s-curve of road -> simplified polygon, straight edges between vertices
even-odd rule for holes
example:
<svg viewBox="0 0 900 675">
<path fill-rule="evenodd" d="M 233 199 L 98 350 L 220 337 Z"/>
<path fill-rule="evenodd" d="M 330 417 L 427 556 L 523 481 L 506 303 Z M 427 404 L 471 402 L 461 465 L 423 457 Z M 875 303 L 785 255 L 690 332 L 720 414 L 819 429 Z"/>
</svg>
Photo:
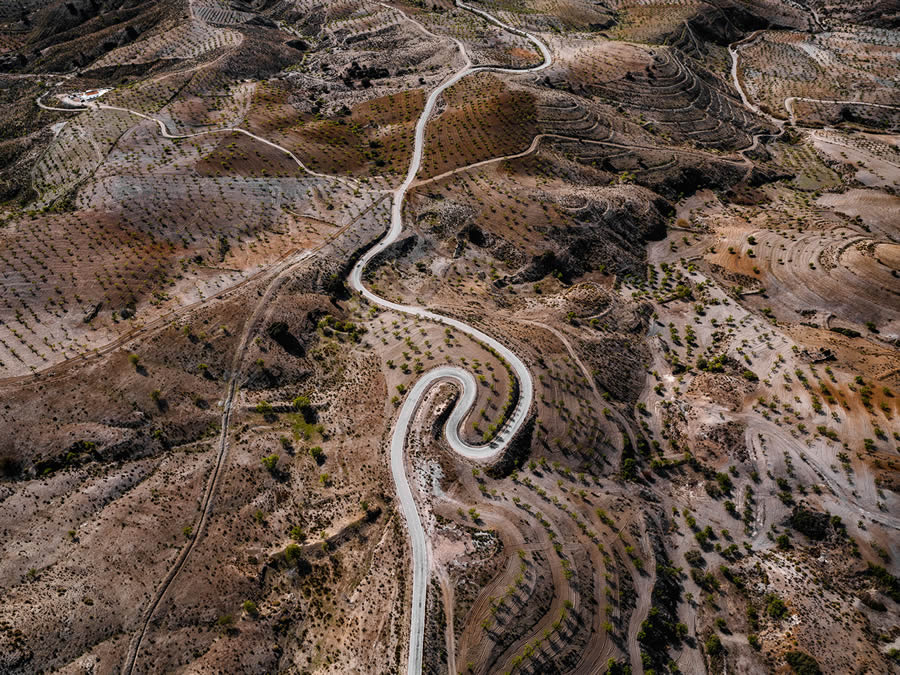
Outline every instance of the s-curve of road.
<svg viewBox="0 0 900 675">
<path fill-rule="evenodd" d="M 462 45 L 457 42 L 465 61 L 465 66 L 430 92 L 416 125 L 412 158 L 404 182 L 394 191 L 390 228 L 386 236 L 360 259 L 351 271 L 349 282 L 352 288 L 369 301 L 378 306 L 451 326 L 473 337 L 494 350 L 509 363 L 519 383 L 519 398 L 515 409 L 500 432 L 489 445 L 478 447 L 466 444 L 459 436 L 459 426 L 475 400 L 477 386 L 472 373 L 457 367 L 438 367 L 424 374 L 410 391 L 401 409 L 391 440 L 391 469 L 400 505 L 410 533 L 413 564 L 412 602 L 410 624 L 410 640 L 407 672 L 411 675 L 422 673 L 426 596 L 429 571 L 428 548 L 425 534 L 406 474 L 404 456 L 407 434 L 417 408 L 427 390 L 436 382 L 450 380 L 460 385 L 462 392 L 446 424 L 446 434 L 449 445 L 456 452 L 467 458 L 484 461 L 492 459 L 505 449 L 525 420 L 533 400 L 534 386 L 529 370 L 514 352 L 493 338 L 464 322 L 431 312 L 421 307 L 398 304 L 382 298 L 368 290 L 363 283 L 363 272 L 372 259 L 398 239 L 403 229 L 403 206 L 406 194 L 417 174 L 422 160 L 426 125 L 441 94 L 466 76 L 485 71 L 511 73 L 536 72 L 549 66 L 552 61 L 550 50 L 541 40 L 531 34 L 509 26 L 487 13 L 458 1 L 456 6 L 473 13 L 510 32 L 529 39 L 542 54 L 542 62 L 534 67 L 520 69 L 472 65 Z"/>
<path fill-rule="evenodd" d="M 391 468 L 402 512 L 409 528 L 413 561 L 413 574 L 408 673 L 417 674 L 422 672 L 426 597 L 429 569 L 427 541 L 405 471 L 404 453 L 409 426 L 424 395 L 431 386 L 440 381 L 455 381 L 462 391 L 446 424 L 446 437 L 451 448 L 464 457 L 478 461 L 489 461 L 505 450 L 525 420 L 533 402 L 534 386 L 529 370 L 514 352 L 495 339 L 464 322 L 429 311 L 422 307 L 398 304 L 379 297 L 363 286 L 363 273 L 368 263 L 398 239 L 403 229 L 402 211 L 405 197 L 419 170 L 423 154 L 425 129 L 437 101 L 442 93 L 465 77 L 480 72 L 519 74 L 539 71 L 551 65 L 552 56 L 548 47 L 534 35 L 508 25 L 488 13 L 457 0 L 457 6 L 533 43 L 543 57 L 540 64 L 525 68 L 473 65 L 461 41 L 451 38 L 461 52 L 465 65 L 430 93 L 415 128 L 413 155 L 405 179 L 392 195 L 391 225 L 385 237 L 361 258 L 350 273 L 349 283 L 353 289 L 372 303 L 382 307 L 451 326 L 467 334 L 493 350 L 510 365 L 518 381 L 519 395 L 516 407 L 490 445 L 470 446 L 459 437 L 459 427 L 476 400 L 477 386 L 474 376 L 463 368 L 447 366 L 436 368 L 424 374 L 410 391 L 401 409 L 391 440 Z M 189 138 L 212 133 L 231 132 L 240 133 L 286 153 L 306 172 L 315 176 L 353 182 L 348 179 L 319 173 L 309 168 L 288 149 L 241 128 L 216 129 L 187 135 L 172 135 L 163 120 L 137 111 L 95 102 L 72 108 L 55 108 L 42 103 L 43 94 L 36 102 L 40 108 L 76 113 L 91 108 L 121 111 L 155 122 L 163 137 L 171 139 Z M 124 672 L 132 672 L 149 617 L 129 649 Z M 158 594 L 164 593 L 171 579 L 167 578 Z M 435 35 L 415 21 L 406 17 L 430 35 Z M 168 576 L 173 577 L 181 567 L 177 565 Z M 150 606 L 150 616 L 159 599 Z"/>
</svg>

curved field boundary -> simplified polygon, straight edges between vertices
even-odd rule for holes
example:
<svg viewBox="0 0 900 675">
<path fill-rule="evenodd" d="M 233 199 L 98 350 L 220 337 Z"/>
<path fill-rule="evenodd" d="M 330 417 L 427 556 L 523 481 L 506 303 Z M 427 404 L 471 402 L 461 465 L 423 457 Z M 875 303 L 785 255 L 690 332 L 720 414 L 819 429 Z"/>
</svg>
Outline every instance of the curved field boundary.
<svg viewBox="0 0 900 675">
<path fill-rule="evenodd" d="M 566 142 L 597 145 L 624 149 L 629 150 L 633 149 L 658 151 L 691 156 L 733 164 L 752 165 L 752 161 L 742 155 L 740 160 L 707 152 L 662 146 L 627 144 L 576 137 L 553 133 L 542 133 L 535 136 L 528 148 L 518 153 L 490 158 L 450 170 L 429 178 L 415 181 L 412 187 L 416 187 L 441 180 L 460 173 L 499 162 L 521 158 L 533 153 L 538 149 L 541 139 L 553 139 Z M 738 151 L 738 154 L 749 151 L 757 145 L 758 141 L 751 146 L 743 150 Z M 756 136 L 763 136 L 772 134 L 760 134 Z"/>
</svg>

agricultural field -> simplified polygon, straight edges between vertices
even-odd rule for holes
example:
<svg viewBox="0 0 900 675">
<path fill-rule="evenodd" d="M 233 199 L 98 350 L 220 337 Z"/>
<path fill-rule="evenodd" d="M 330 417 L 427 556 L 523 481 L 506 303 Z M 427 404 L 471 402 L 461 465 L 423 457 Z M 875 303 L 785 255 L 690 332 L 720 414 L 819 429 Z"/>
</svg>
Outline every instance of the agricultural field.
<svg viewBox="0 0 900 675">
<path fill-rule="evenodd" d="M 26 0 L 0 10 L 0 588 L 0 672 L 472 673 L 888 673 L 900 667 L 900 26 L 891 3 L 765 0 L 711 3 L 694 0 L 351 0 L 248 3 L 225 0 Z"/>
<path fill-rule="evenodd" d="M 896 55 L 900 45 L 900 33 L 892 30 L 856 27 L 848 27 L 818 34 L 780 32 L 764 33 L 741 49 L 743 80 L 752 94 L 766 111 L 778 117 L 786 117 L 792 109 L 786 99 L 812 99 L 812 103 L 829 101 L 884 105 L 896 108 L 900 102 L 900 94 L 891 78 L 884 75 L 896 67 Z M 804 107 L 793 111 L 794 116 L 807 114 L 815 121 L 815 111 Z M 850 119 L 860 115 L 851 107 L 839 113 Z"/>
<path fill-rule="evenodd" d="M 506 31 L 486 22 L 467 12 L 451 7 L 435 7 L 441 11 L 416 14 L 416 18 L 429 30 L 440 35 L 445 35 L 463 43 L 470 58 L 478 63 L 491 64 L 511 68 L 524 68 L 541 63 L 541 57 L 531 42 L 520 35 Z"/>
</svg>

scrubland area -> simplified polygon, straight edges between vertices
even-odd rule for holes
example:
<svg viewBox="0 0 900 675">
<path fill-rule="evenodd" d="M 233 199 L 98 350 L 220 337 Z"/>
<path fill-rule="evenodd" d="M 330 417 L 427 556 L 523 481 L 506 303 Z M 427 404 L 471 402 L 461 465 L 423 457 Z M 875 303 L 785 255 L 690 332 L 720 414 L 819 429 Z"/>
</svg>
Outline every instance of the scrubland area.
<svg viewBox="0 0 900 675">
<path fill-rule="evenodd" d="M 211 0 L 53 2 L 0 9 L 0 589 L 0 672 L 395 672 L 407 669 L 413 595 L 410 534 L 390 467 L 390 443 L 400 409 L 423 373 L 450 364 L 472 372 L 477 394 L 459 429 L 462 442 L 503 449 L 492 462 L 465 459 L 442 432 L 461 389 L 445 380 L 424 393 L 405 441 L 405 469 L 429 552 L 423 673 L 892 673 L 900 662 L 900 165 L 899 24 L 883 3 L 663 0 L 426 2 L 242 3 Z M 498 351 L 460 328 L 368 300 L 346 282 L 355 262 L 388 233 L 430 91 L 470 65 L 474 67 L 441 94 L 419 137 L 423 158 L 400 203 L 402 233 L 366 265 L 362 283 L 382 300 L 462 322 L 501 342 L 526 364 L 535 401 L 511 440 L 503 435 L 525 385 Z M 63 95 L 110 87 L 110 91 L 78 108 Z"/>
</svg>

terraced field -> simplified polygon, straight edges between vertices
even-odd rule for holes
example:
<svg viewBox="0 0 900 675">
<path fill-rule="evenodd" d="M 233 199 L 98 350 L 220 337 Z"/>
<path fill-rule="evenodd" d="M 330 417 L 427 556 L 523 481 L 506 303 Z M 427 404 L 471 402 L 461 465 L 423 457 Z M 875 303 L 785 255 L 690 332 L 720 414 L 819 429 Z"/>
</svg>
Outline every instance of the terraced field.
<svg viewBox="0 0 900 675">
<path fill-rule="evenodd" d="M 809 104 L 822 100 L 821 106 L 840 106 L 839 101 L 844 101 L 900 107 L 900 96 L 890 81 L 882 75 L 895 58 L 900 43 L 896 31 L 849 27 L 845 29 L 816 34 L 774 32 L 763 34 L 741 50 L 744 66 L 742 76 L 754 97 L 773 115 L 784 117 L 791 111 L 785 107 L 785 100 L 791 97 L 810 99 L 793 115 L 808 115 L 811 121 L 821 118 L 821 112 L 809 109 Z M 866 107 L 859 104 L 855 107 L 839 108 L 838 118 L 862 116 Z"/>
</svg>

